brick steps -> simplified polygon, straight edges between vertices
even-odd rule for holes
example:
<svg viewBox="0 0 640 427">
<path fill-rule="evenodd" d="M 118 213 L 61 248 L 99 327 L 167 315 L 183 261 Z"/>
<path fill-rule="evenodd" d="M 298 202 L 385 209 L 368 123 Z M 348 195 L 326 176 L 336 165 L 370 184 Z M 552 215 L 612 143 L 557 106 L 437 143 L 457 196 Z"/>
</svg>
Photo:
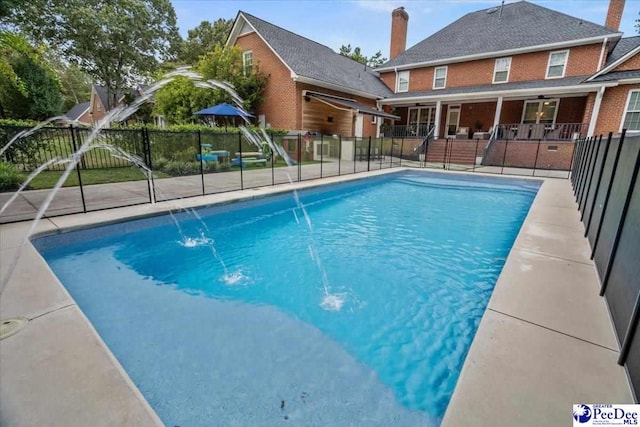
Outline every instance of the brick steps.
<svg viewBox="0 0 640 427">
<path fill-rule="evenodd" d="M 427 162 L 440 162 L 471 165 L 475 163 L 476 155 L 476 140 L 471 140 L 467 141 L 463 140 L 458 140 L 450 141 L 448 145 L 445 140 L 439 140 L 437 141 L 432 141 L 429 145 L 427 155 Z M 477 151 L 478 155 L 481 155 L 484 148 L 482 142 L 477 145 Z"/>
</svg>

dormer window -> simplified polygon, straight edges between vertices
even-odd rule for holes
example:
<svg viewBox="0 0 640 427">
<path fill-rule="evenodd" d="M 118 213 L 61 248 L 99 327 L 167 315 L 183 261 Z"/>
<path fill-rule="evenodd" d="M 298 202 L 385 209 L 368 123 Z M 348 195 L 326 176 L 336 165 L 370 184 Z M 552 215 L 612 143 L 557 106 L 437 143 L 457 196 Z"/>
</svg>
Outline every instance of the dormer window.
<svg viewBox="0 0 640 427">
<path fill-rule="evenodd" d="M 564 77 L 569 53 L 569 50 L 562 51 L 556 51 L 550 53 L 546 77 L 547 79 L 554 78 L 560 78 Z"/>
<path fill-rule="evenodd" d="M 252 56 L 252 51 L 248 50 L 250 51 L 247 51 L 243 52 L 243 71 L 245 76 L 251 74 L 252 72 L 253 61 Z"/>
<path fill-rule="evenodd" d="M 439 67 L 435 68 L 434 73 L 433 89 L 438 89 L 445 88 L 446 86 L 447 68 L 448 67 L 444 66 L 443 67 Z"/>
<path fill-rule="evenodd" d="M 495 63 L 493 79 L 493 83 L 503 83 L 508 81 L 509 73 L 511 62 L 511 57 L 506 58 L 500 58 L 496 59 Z"/>
<path fill-rule="evenodd" d="M 400 71 L 402 72 L 398 72 L 397 77 L 396 88 L 396 92 L 407 92 L 409 88 L 409 83 L 410 71 Z"/>
</svg>

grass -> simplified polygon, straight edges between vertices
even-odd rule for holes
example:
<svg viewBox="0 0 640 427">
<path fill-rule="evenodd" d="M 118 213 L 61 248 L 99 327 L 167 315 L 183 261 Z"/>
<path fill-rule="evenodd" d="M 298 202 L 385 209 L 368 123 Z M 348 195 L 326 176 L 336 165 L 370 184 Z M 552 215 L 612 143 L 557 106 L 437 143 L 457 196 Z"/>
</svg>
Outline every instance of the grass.
<svg viewBox="0 0 640 427">
<path fill-rule="evenodd" d="M 81 177 L 83 185 L 123 182 L 130 181 L 145 180 L 146 177 L 141 169 L 130 167 L 122 167 L 120 168 L 108 168 L 81 170 Z M 53 188 L 62 175 L 63 171 L 43 171 L 32 180 L 29 186 L 30 189 L 46 189 Z M 74 170 L 63 185 L 65 187 L 78 186 L 78 174 Z M 165 173 L 154 172 L 154 178 L 160 178 L 168 177 Z M 27 179 L 25 174 L 23 179 Z"/>
</svg>

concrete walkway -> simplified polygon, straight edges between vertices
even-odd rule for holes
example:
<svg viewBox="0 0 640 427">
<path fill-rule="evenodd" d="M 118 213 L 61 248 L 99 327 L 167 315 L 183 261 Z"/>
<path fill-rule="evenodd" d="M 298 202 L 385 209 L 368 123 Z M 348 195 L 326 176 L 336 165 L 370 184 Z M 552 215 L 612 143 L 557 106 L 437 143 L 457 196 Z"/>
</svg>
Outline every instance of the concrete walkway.
<svg viewBox="0 0 640 427">
<path fill-rule="evenodd" d="M 470 350 L 443 422 L 443 426 L 552 426 L 570 424 L 573 403 L 632 403 L 632 397 L 624 369 L 616 364 L 618 348 L 604 300 L 598 296 L 598 283 L 568 180 L 545 179 L 504 267 Z M 0 317 L 4 319 L 19 316 L 30 320 L 24 330 L 0 342 L 0 425 L 22 426 L 45 425 L 83 426 L 150 426 L 162 424 L 72 299 L 30 243 L 21 249 L 16 270 L 0 299 Z M 37 232 L 51 232 L 155 214 L 176 208 L 178 202 L 164 202 L 46 219 L 38 225 Z M 250 198 L 397 171 L 393 169 L 362 174 L 185 199 L 178 204 L 183 208 Z M 18 253 L 29 223 L 0 225 L 0 275 L 4 273 Z"/>
<path fill-rule="evenodd" d="M 340 175 L 345 175 L 394 167 L 400 165 L 401 159 L 387 156 L 376 160 L 366 161 L 334 161 L 302 165 L 299 171 L 298 166 L 288 167 L 253 167 L 239 171 L 226 172 L 158 179 L 154 180 L 156 200 L 161 201 L 218 193 L 285 183 L 309 180 Z M 83 196 L 79 187 L 62 187 L 47 210 L 46 215 L 50 217 L 60 215 L 83 212 L 82 195 L 88 211 L 146 203 L 150 203 L 149 183 L 144 180 L 104 184 L 87 185 L 83 186 Z M 0 222 L 4 223 L 34 218 L 51 190 L 24 190 L 2 215 Z M 0 193 L 0 207 L 4 204 L 14 193 Z"/>
</svg>

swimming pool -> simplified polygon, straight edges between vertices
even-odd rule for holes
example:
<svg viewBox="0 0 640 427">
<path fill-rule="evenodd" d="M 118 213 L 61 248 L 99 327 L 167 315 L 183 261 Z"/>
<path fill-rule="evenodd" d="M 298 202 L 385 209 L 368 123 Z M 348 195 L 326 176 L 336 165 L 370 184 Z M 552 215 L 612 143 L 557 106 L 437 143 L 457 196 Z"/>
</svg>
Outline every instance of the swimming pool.
<svg viewBox="0 0 640 427">
<path fill-rule="evenodd" d="M 167 425 L 272 425 L 292 423 L 299 425 L 437 425 L 445 411 L 465 357 L 498 276 L 540 183 L 533 181 L 407 172 L 300 192 L 311 225 L 290 194 L 208 208 L 176 215 L 178 226 L 168 215 L 39 238 L 34 243 L 156 412 Z"/>
</svg>

